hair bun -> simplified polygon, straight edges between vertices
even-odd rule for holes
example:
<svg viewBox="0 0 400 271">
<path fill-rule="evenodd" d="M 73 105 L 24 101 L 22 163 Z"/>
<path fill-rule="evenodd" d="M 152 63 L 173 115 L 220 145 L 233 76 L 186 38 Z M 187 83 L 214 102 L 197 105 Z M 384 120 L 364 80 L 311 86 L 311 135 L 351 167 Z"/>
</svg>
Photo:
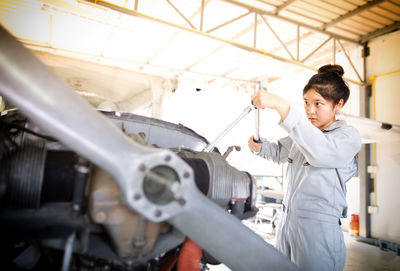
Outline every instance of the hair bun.
<svg viewBox="0 0 400 271">
<path fill-rule="evenodd" d="M 338 76 L 342 77 L 344 74 L 344 69 L 339 65 L 334 65 L 328 64 L 323 66 L 318 69 L 318 73 L 333 72 L 337 74 Z"/>
</svg>

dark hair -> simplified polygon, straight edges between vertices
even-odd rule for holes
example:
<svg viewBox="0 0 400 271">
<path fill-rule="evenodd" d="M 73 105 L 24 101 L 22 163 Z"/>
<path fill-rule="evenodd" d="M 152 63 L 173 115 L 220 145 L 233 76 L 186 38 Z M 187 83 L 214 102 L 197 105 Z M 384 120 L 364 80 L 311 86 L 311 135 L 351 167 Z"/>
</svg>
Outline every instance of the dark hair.
<svg viewBox="0 0 400 271">
<path fill-rule="evenodd" d="M 339 65 L 333 65 L 329 64 L 323 66 L 319 68 L 318 73 L 311 77 L 306 85 L 303 90 L 303 95 L 309 91 L 307 90 L 313 89 L 321 95 L 324 99 L 328 100 L 333 101 L 334 105 L 338 104 L 341 98 L 346 103 L 350 94 L 349 88 L 345 81 L 342 78 L 344 72 L 343 68 Z"/>
</svg>

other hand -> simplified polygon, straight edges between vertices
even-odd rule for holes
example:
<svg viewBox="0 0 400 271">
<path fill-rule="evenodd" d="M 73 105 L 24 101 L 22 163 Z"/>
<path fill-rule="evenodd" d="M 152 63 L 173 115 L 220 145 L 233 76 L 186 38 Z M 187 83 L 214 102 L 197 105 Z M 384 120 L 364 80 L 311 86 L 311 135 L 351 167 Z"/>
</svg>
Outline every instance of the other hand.
<svg viewBox="0 0 400 271">
<path fill-rule="evenodd" d="M 259 152 L 261 150 L 262 144 L 263 143 L 259 143 L 254 141 L 254 137 L 252 136 L 251 136 L 248 141 L 248 145 L 251 151 L 255 152 Z"/>
</svg>

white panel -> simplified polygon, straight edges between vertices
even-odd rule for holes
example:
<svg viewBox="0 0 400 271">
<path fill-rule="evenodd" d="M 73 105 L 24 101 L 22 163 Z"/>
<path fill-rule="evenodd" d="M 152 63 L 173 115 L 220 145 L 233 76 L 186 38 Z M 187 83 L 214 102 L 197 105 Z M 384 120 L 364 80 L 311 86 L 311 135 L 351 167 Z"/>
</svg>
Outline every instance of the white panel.
<svg viewBox="0 0 400 271">
<path fill-rule="evenodd" d="M 399 141 L 390 142 L 384 141 L 377 143 L 376 149 L 377 173 L 377 200 L 378 212 L 371 215 L 371 233 L 373 237 L 390 241 L 400 243 L 400 211 L 400 199 L 398 195 L 400 188 L 399 175 L 400 177 L 400 154 Z M 369 45 L 371 54 L 367 59 L 367 70 L 369 76 L 379 76 L 376 80 L 376 116 L 380 121 L 391 122 L 400 124 L 400 114 L 399 107 L 400 97 L 398 89 L 400 82 L 400 74 L 381 76 L 392 72 L 400 70 L 400 56 L 399 52 L 400 44 L 400 31 L 396 32 L 371 41 Z"/>
<path fill-rule="evenodd" d="M 400 125 L 400 109 L 398 105 L 400 101 L 400 93 L 397 88 L 400 84 L 400 73 L 391 73 L 400 70 L 400 56 L 399 52 L 400 44 L 400 32 L 398 32 L 385 36 L 370 43 L 372 53 L 368 60 L 369 62 L 368 71 L 371 76 L 377 76 L 375 88 L 376 90 L 376 119 L 382 121 Z"/>
<path fill-rule="evenodd" d="M 377 143 L 377 150 L 378 171 L 377 178 L 377 198 L 378 212 L 371 215 L 371 236 L 380 239 L 388 240 L 392 242 L 400 243 L 400 211 L 400 200 L 398 194 L 400 190 L 400 183 L 399 179 L 400 173 L 400 150 L 398 142 L 390 142 L 386 143 Z"/>
<path fill-rule="evenodd" d="M 380 121 L 387 122 L 393 124 L 400 125 L 400 105 L 399 107 L 400 99 L 400 93 L 399 89 L 400 83 L 400 71 L 398 73 L 377 78 L 375 86 L 376 90 L 376 119 Z"/>
<path fill-rule="evenodd" d="M 377 76 L 395 71 L 400 69 L 400 55 L 399 51 L 400 45 L 400 31 L 383 36 L 381 38 L 370 41 L 369 43 L 371 54 L 367 59 L 368 63 L 368 72 L 369 76 Z"/>
</svg>

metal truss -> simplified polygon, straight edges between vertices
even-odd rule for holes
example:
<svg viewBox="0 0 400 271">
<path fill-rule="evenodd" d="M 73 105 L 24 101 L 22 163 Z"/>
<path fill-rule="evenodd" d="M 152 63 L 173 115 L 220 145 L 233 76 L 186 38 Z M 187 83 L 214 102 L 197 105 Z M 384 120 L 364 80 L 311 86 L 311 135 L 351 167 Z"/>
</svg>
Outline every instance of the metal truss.
<svg viewBox="0 0 400 271">
<path fill-rule="evenodd" d="M 343 42 L 361 45 L 361 41 L 366 41 L 369 37 L 362 37 L 359 41 L 327 31 L 326 28 L 331 26 L 372 6 L 382 2 L 381 0 L 372 1 L 367 4 L 324 24 L 321 28 L 315 27 L 280 16 L 279 13 L 296 1 L 290 0 L 277 7 L 274 12 L 270 12 L 248 5 L 236 0 L 223 0 L 248 10 L 242 14 L 214 27 L 205 30 L 203 23 L 206 9 L 205 8 L 212 0 L 201 0 L 200 4 L 196 12 L 190 15 L 186 15 L 174 4 L 173 0 L 165 0 L 171 7 L 171 12 L 175 12 L 185 21 L 186 25 L 178 24 L 171 22 L 145 14 L 140 11 L 140 4 L 139 0 L 135 0 L 134 9 L 130 9 L 100 0 L 86 1 L 94 3 L 128 15 L 139 17 L 170 25 L 178 30 L 175 35 L 181 30 L 192 32 L 209 38 L 221 41 L 225 44 L 237 47 L 282 61 L 300 66 L 307 69 L 317 70 L 305 62 L 311 58 L 323 47 L 329 42 L 333 42 L 332 62 L 335 63 L 335 57 L 338 43 L 345 55 L 356 75 L 359 81 L 347 78 L 347 80 L 360 85 L 366 85 L 366 78 L 362 78 L 356 68 L 344 47 Z M 249 16 L 254 16 L 254 23 L 241 32 L 236 34 L 232 39 L 228 40 L 214 34 L 215 31 L 241 19 Z M 281 46 L 268 52 L 257 47 L 257 42 L 259 34 L 257 34 L 257 28 L 260 24 L 264 24 L 278 41 Z M 277 31 L 269 24 L 268 20 L 270 17 L 279 19 L 294 24 L 297 28 L 297 34 L 290 41 L 284 42 Z M 315 33 L 321 33 L 327 36 L 327 39 L 320 44 L 310 53 L 307 56 L 300 58 L 300 52 L 301 40 L 314 34 Z M 243 44 L 236 41 L 241 37 L 251 32 L 254 32 L 253 44 Z M 183 70 L 189 71 L 193 66 L 221 50 L 226 46 L 222 45 L 213 50 L 208 56 L 197 60 Z M 147 61 L 147 65 L 158 54 L 172 41 L 174 37 L 172 37 Z M 192 21 L 194 17 L 200 15 L 200 24 L 196 26 Z M 296 43 L 296 52 L 294 55 L 287 47 Z M 277 51 L 281 51 L 282 47 L 288 56 L 277 55 Z M 306 31 L 300 36 L 300 29 Z"/>
</svg>

